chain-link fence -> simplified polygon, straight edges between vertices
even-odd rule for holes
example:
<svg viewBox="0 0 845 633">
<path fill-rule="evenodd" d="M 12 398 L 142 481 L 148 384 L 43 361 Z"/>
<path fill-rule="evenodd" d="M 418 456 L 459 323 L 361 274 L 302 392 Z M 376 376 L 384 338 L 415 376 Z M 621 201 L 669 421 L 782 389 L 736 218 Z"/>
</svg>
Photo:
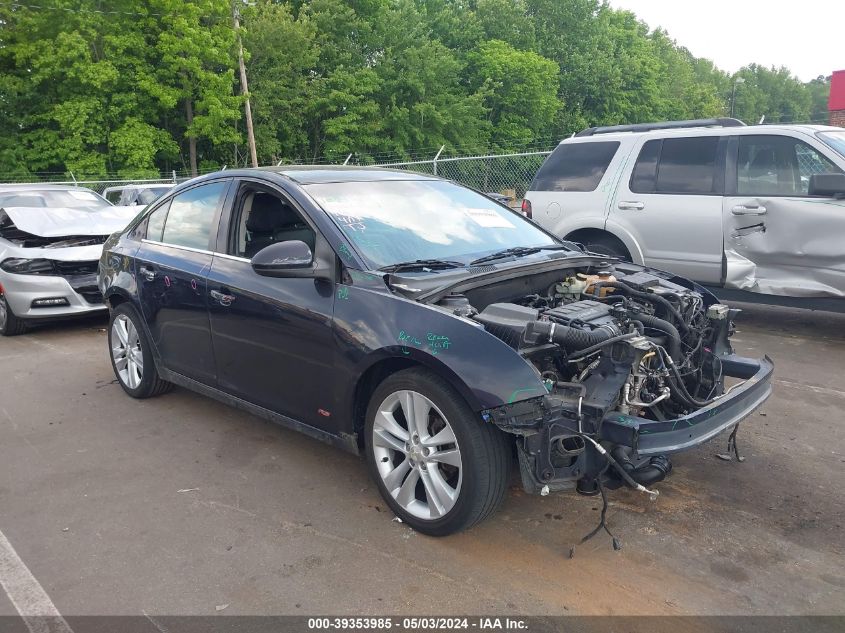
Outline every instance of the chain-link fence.
<svg viewBox="0 0 845 633">
<path fill-rule="evenodd" d="M 518 205 L 528 188 L 534 176 L 550 151 L 535 151 L 510 154 L 439 158 L 439 154 L 430 160 L 403 162 L 382 162 L 374 165 L 436 175 L 452 180 L 486 193 L 496 193 L 509 197 L 514 205 Z M 72 180 L 55 181 L 48 179 L 39 179 L 41 183 L 82 186 L 103 194 L 107 188 L 120 186 L 167 183 L 181 183 L 189 177 L 174 175 L 155 179 L 134 179 Z"/>
<path fill-rule="evenodd" d="M 538 151 L 512 154 L 437 158 L 427 161 L 416 161 L 400 163 L 382 163 L 377 166 L 407 170 L 436 175 L 452 180 L 486 193 L 496 193 L 507 196 L 515 203 L 521 200 L 542 163 L 551 151 Z"/>
</svg>

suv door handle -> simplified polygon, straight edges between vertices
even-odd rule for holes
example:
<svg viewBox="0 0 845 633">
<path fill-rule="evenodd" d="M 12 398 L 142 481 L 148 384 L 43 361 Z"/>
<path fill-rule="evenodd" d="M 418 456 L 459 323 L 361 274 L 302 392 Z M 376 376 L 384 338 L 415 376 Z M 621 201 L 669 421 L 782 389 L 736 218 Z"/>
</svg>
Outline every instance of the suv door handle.
<svg viewBox="0 0 845 633">
<path fill-rule="evenodd" d="M 210 296 L 222 306 L 227 307 L 231 305 L 231 303 L 237 298 L 233 295 L 224 292 L 216 290 L 210 290 Z"/>
<path fill-rule="evenodd" d="M 151 282 L 154 281 L 156 275 L 155 271 L 152 267 L 144 266 L 140 266 L 139 272 L 144 279 Z"/>
<path fill-rule="evenodd" d="M 643 210 L 645 206 L 644 202 L 632 201 L 620 201 L 618 204 L 618 208 L 622 210 Z"/>
<path fill-rule="evenodd" d="M 764 215 L 767 213 L 767 209 L 763 206 L 757 206 L 735 205 L 731 211 L 733 215 L 741 216 L 746 215 Z"/>
</svg>

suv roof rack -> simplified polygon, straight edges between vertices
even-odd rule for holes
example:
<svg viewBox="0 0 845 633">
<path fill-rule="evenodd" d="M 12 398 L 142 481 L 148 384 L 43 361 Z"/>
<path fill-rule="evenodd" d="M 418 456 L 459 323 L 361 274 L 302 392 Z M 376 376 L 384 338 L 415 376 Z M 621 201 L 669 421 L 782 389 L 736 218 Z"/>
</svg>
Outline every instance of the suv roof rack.
<svg viewBox="0 0 845 633">
<path fill-rule="evenodd" d="M 739 118 L 721 118 L 703 119 L 661 122 L 595 127 L 587 128 L 577 133 L 576 137 L 592 136 L 598 134 L 602 134 L 620 132 L 644 132 L 654 130 L 675 129 L 701 127 L 735 127 L 746 126 Z"/>
</svg>

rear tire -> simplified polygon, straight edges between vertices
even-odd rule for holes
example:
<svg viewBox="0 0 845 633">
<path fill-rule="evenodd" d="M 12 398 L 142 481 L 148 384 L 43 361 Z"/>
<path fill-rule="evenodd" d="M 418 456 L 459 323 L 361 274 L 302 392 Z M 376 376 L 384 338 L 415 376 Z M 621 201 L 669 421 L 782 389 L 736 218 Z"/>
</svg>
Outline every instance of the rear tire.
<svg viewBox="0 0 845 633">
<path fill-rule="evenodd" d="M 113 369 L 118 382 L 127 394 L 134 398 L 142 399 L 159 395 L 172 389 L 172 384 L 160 378 L 154 360 L 151 346 L 139 316 L 131 304 L 121 303 L 111 313 L 108 334 L 110 354 Z"/>
<path fill-rule="evenodd" d="M 434 536 L 445 536 L 470 527 L 490 516 L 503 501 L 508 486 L 512 457 L 506 435 L 493 425 L 483 422 L 451 385 L 432 373 L 419 368 L 411 368 L 392 375 L 379 385 L 372 396 L 366 418 L 366 453 L 370 472 L 387 504 L 400 519 L 419 532 Z"/>
<path fill-rule="evenodd" d="M 631 256 L 627 249 L 621 241 L 610 235 L 597 235 L 586 242 L 585 246 L 586 250 L 599 254 L 619 258 L 628 262 L 632 261 Z"/>
<path fill-rule="evenodd" d="M 4 294 L 0 296 L 0 335 L 5 336 L 14 336 L 22 334 L 28 329 L 28 325 L 26 321 L 16 316 L 9 305 Z"/>
</svg>

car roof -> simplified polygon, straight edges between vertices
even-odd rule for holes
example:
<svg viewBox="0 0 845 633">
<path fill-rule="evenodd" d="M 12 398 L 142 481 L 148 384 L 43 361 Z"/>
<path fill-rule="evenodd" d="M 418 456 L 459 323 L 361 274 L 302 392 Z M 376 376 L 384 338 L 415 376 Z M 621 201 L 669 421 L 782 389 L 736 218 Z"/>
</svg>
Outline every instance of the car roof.
<svg viewBox="0 0 845 633">
<path fill-rule="evenodd" d="M 302 185 L 325 183 L 360 182 L 415 180 L 440 180 L 435 176 L 389 168 L 357 166 L 303 165 L 289 165 L 261 168 L 256 171 L 268 171 L 279 174 Z M 248 172 L 253 170 L 238 170 Z"/>
<path fill-rule="evenodd" d="M 27 191 L 43 191 L 47 190 L 62 191 L 77 191 L 92 192 L 92 190 L 84 187 L 65 185 L 46 184 L 36 183 L 17 183 L 13 184 L 0 184 L 0 192 Z"/>
<path fill-rule="evenodd" d="M 643 137 L 654 138 L 724 135 L 755 135 L 799 131 L 809 135 L 819 132 L 843 131 L 843 128 L 832 126 L 801 124 L 767 124 L 732 127 L 720 127 L 716 126 L 661 129 L 642 131 L 626 131 L 602 133 L 589 136 L 576 136 L 563 139 L 560 143 L 585 142 L 597 142 L 605 140 L 619 141 L 623 139 Z"/>
</svg>

